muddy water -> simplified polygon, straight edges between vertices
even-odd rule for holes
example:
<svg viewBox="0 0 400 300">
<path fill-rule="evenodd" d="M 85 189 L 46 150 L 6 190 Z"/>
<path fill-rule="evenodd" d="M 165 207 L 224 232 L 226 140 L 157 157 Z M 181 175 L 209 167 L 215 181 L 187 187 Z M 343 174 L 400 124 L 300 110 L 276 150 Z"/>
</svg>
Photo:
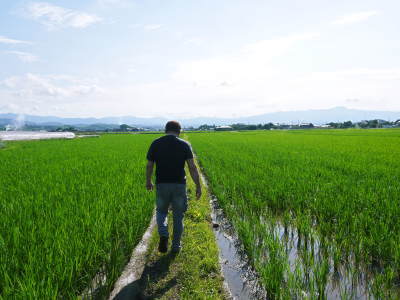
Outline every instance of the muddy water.
<svg viewBox="0 0 400 300">
<path fill-rule="evenodd" d="M 251 267 L 249 261 L 244 252 L 240 241 L 232 225 L 225 216 L 222 209 L 220 208 L 216 197 L 213 195 L 210 201 L 211 211 L 211 215 L 214 233 L 219 250 L 220 261 L 225 283 L 232 299 L 244 300 L 263 299 L 267 299 L 266 293 L 259 283 L 256 272 Z M 200 171 L 200 176 L 203 183 L 208 188 L 208 183 L 203 173 Z"/>
<path fill-rule="evenodd" d="M 325 295 L 326 299 L 340 299 L 346 296 L 352 299 L 375 299 L 369 292 L 367 287 L 368 283 L 371 279 L 368 272 L 358 273 L 350 264 L 340 266 L 335 270 L 333 266 L 333 259 L 328 257 L 329 267 L 329 272 L 327 284 L 325 290 Z M 299 238 L 297 231 L 294 227 L 289 226 L 285 228 L 280 222 L 274 224 L 275 229 L 275 233 L 283 244 L 287 255 L 291 273 L 295 272 L 296 266 L 301 266 L 301 268 L 305 274 L 308 272 L 307 276 L 310 277 L 314 276 L 313 271 L 309 270 L 305 271 L 304 265 L 302 259 L 302 252 L 312 253 L 316 264 L 321 264 L 325 257 L 321 250 L 319 240 L 315 232 L 311 232 L 313 243 L 309 237 L 307 240 Z M 313 297 L 306 291 L 302 291 L 301 294 L 305 297 Z"/>
<path fill-rule="evenodd" d="M 220 253 L 221 265 L 225 280 L 233 299 L 268 299 L 264 290 L 257 279 L 258 277 L 255 271 L 251 268 L 242 246 L 231 224 L 224 215 L 222 210 L 219 206 L 216 198 L 213 198 L 210 202 L 212 209 L 211 215 L 213 224 L 216 224 L 214 231 Z M 346 297 L 353 299 L 375 299 L 368 289 L 368 283 L 372 280 L 371 275 L 367 272 L 354 271 L 351 262 L 334 269 L 333 258 L 328 258 L 329 266 L 329 273 L 325 290 L 324 299 L 339 299 Z M 305 269 L 302 259 L 302 254 L 305 251 L 312 254 L 317 265 L 324 260 L 324 256 L 321 250 L 319 240 L 313 232 L 313 242 L 300 238 L 295 228 L 291 227 L 285 227 L 278 222 L 273 224 L 275 233 L 283 245 L 288 258 L 289 267 L 292 274 L 299 265 L 305 277 L 301 279 L 306 281 L 314 276 L 312 269 Z M 298 290 L 298 297 L 313 298 L 316 294 L 311 294 L 306 290 L 302 291 Z"/>
<path fill-rule="evenodd" d="M 213 198 L 210 202 L 212 207 L 212 222 L 219 225 L 214 231 L 219 248 L 223 273 L 230 292 L 234 299 L 267 299 L 266 292 L 261 286 L 257 279 L 257 275 L 250 266 L 247 258 L 243 251 L 239 240 L 231 224 L 225 217 L 218 204 L 217 199 Z M 332 259 L 329 259 L 329 273 L 324 296 L 328 299 L 340 299 L 344 297 L 349 297 L 352 299 L 375 299 L 368 290 L 368 282 L 372 280 L 368 272 L 354 272 L 353 268 L 349 265 L 341 266 L 334 271 Z M 275 232 L 284 246 L 289 261 L 290 272 L 294 273 L 297 266 L 300 266 L 305 275 L 303 279 L 310 278 L 314 276 L 312 269 L 305 270 L 302 260 L 302 252 L 306 251 L 313 254 L 316 264 L 323 261 L 324 257 L 320 250 L 320 244 L 317 237 L 313 236 L 313 243 L 300 239 L 295 228 L 291 227 L 285 227 L 278 223 L 274 224 Z M 299 290 L 299 296 L 306 298 L 313 298 L 314 295 L 305 290 L 303 291 Z"/>
<path fill-rule="evenodd" d="M 213 224 L 215 223 L 214 232 L 219 249 L 221 265 L 224 277 L 230 293 L 233 299 L 241 299 L 245 300 L 256 299 L 267 299 L 265 291 L 261 287 L 258 282 L 256 273 L 252 269 L 246 256 L 243 251 L 239 240 L 230 223 L 225 217 L 222 211 L 219 207 L 217 200 L 215 198 L 210 201 L 212 209 L 211 215 Z"/>
</svg>

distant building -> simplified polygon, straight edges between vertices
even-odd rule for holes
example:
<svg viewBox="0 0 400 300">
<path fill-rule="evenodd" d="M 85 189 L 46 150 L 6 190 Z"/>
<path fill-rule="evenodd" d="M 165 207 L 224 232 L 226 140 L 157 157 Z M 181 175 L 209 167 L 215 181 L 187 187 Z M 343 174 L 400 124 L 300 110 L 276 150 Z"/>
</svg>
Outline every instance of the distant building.
<svg viewBox="0 0 400 300">
<path fill-rule="evenodd" d="M 292 128 L 292 125 L 286 124 L 280 124 L 279 127 L 279 129 L 288 129 Z"/>
<path fill-rule="evenodd" d="M 217 126 L 216 128 L 215 126 L 215 131 L 231 131 L 234 129 L 230 126 Z"/>
<path fill-rule="evenodd" d="M 314 128 L 314 125 L 311 123 L 301 123 L 300 125 L 300 129 L 301 128 L 303 129 Z"/>
</svg>

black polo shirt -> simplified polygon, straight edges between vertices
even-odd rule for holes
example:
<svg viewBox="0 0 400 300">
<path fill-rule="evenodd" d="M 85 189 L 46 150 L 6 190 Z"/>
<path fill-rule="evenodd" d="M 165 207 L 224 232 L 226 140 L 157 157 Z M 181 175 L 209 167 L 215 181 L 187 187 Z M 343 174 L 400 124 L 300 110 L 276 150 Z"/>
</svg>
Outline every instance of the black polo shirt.
<svg viewBox="0 0 400 300">
<path fill-rule="evenodd" d="M 166 135 L 153 141 L 147 153 L 147 159 L 156 163 L 156 184 L 161 183 L 177 183 L 186 184 L 186 178 L 184 168 L 186 160 L 194 158 L 191 147 L 189 143 L 173 135 Z"/>
</svg>

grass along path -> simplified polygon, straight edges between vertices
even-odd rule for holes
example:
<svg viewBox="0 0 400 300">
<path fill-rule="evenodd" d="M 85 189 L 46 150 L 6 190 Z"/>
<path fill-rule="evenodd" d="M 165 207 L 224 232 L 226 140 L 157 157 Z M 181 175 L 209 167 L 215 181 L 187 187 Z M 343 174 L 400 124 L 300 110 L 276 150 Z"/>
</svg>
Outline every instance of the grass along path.
<svg viewBox="0 0 400 300">
<path fill-rule="evenodd" d="M 209 195 L 206 187 L 203 184 L 203 194 L 200 200 L 196 200 L 194 194 L 195 186 L 192 180 L 188 177 L 187 188 L 188 186 L 188 210 L 185 216 L 184 223 L 185 229 L 182 238 L 182 249 L 179 254 L 174 255 L 169 252 L 163 254 L 158 252 L 158 233 L 155 229 L 149 249 L 148 258 L 143 274 L 136 288 L 140 291 L 132 292 L 135 294 L 141 294 L 142 299 L 226 299 L 228 298 L 223 287 L 223 278 L 220 271 L 218 247 L 217 247 L 211 223 L 209 200 Z M 172 214 L 170 213 L 168 217 L 171 236 L 172 238 Z M 116 296 L 115 300 L 121 300 L 125 298 Z M 171 238 L 169 241 L 169 250 L 171 245 Z"/>
</svg>

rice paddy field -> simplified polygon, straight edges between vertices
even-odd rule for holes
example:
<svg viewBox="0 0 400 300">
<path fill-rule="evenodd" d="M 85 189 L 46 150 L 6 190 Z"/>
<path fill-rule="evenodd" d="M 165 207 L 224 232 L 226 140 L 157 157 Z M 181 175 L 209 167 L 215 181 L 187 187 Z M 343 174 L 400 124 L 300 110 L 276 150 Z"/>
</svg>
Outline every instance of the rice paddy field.
<svg viewBox="0 0 400 300">
<path fill-rule="evenodd" d="M 132 250 L 141 238 L 149 223 L 154 205 L 153 195 L 145 190 L 144 181 L 145 154 L 150 143 L 154 139 L 154 135 L 106 135 L 96 139 L 55 140 L 19 142 L 9 142 L 0 149 L 0 299 L 75 299 L 87 288 L 96 276 L 106 280 L 100 293 L 107 294 L 129 258 Z"/>
<path fill-rule="evenodd" d="M 247 255 L 270 299 L 379 298 L 399 298 L 400 270 L 400 130 L 387 129 L 383 130 L 312 130 L 187 133 L 209 183 L 209 187 L 234 227 L 243 246 L 242 252 Z M 145 154 L 155 135 L 104 135 L 95 139 L 86 139 L 6 142 L 0 145 L 0 299 L 77 299 L 95 278 L 105 279 L 98 293 L 106 297 L 147 227 L 154 207 L 153 195 L 144 189 Z"/>
<path fill-rule="evenodd" d="M 381 130 L 325 130 L 192 133 L 189 138 L 209 183 L 210 188 L 237 232 L 246 254 L 259 275 L 261 281 L 271 299 L 360 298 L 399 298 L 400 267 L 400 129 Z"/>
</svg>

